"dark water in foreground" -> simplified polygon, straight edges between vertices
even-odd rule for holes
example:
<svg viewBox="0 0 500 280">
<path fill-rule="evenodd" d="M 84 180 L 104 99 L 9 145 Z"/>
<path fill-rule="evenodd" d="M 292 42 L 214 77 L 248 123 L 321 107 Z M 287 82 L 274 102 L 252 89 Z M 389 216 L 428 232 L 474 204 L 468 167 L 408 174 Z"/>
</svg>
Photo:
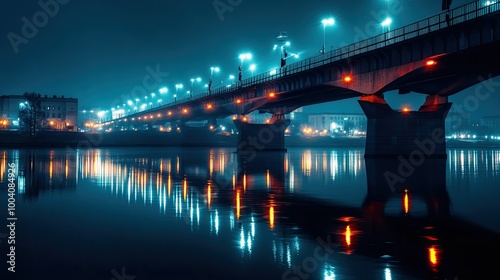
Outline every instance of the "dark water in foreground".
<svg viewBox="0 0 500 280">
<path fill-rule="evenodd" d="M 0 254 L 1 279 L 111 279 L 115 280 L 178 279 L 476 279 L 500 279 L 500 268 L 490 265 L 500 259 L 500 150 L 451 149 L 446 160 L 427 159 L 422 163 L 402 165 L 400 161 L 363 159 L 363 149 L 289 149 L 287 153 L 265 153 L 253 158 L 243 158 L 230 149 L 186 148 L 129 148 L 68 151 L 64 149 L 0 150 L 0 197 L 1 201 Z M 16 218 L 16 273 L 7 273 L 6 257 L 8 253 L 6 231 L 8 165 L 11 161 L 18 167 Z"/>
</svg>

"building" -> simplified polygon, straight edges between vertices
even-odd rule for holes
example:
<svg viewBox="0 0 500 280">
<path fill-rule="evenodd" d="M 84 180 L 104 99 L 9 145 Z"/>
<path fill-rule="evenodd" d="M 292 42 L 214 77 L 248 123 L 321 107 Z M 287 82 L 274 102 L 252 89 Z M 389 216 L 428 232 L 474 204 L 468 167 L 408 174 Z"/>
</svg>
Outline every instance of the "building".
<svg viewBox="0 0 500 280">
<path fill-rule="evenodd" d="M 50 128 L 54 130 L 60 130 L 75 131 L 77 130 L 78 116 L 78 99 L 74 98 L 65 98 L 64 96 L 58 97 L 54 95 L 51 98 L 45 95 L 40 98 L 41 103 L 41 107 L 44 112 Z M 3 128 L 15 129 L 19 129 L 19 112 L 23 105 L 26 101 L 23 95 L 5 95 L 0 97 L 0 124 L 7 123 L 7 125 Z"/>
<path fill-rule="evenodd" d="M 445 120 L 445 126 L 446 134 L 450 136 L 453 135 L 457 135 L 466 134 L 470 132 L 471 128 L 470 113 L 466 112 L 457 112 L 450 110 Z"/>
<path fill-rule="evenodd" d="M 480 120 L 480 124 L 482 127 L 486 127 L 492 135 L 500 135 L 500 116 L 488 116 L 486 117 L 482 117 Z"/>
<path fill-rule="evenodd" d="M 363 114 L 335 113 L 324 113 L 320 114 L 308 114 L 308 133 L 322 133 L 320 132 L 331 134 L 348 134 L 346 135 L 362 134 L 366 132 L 367 120 L 366 116 Z"/>
</svg>

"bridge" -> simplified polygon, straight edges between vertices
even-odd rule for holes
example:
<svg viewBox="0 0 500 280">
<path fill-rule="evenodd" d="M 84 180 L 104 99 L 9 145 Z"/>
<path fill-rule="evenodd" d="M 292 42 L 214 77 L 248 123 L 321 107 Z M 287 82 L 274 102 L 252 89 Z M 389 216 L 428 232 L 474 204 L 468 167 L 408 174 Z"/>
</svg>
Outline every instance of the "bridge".
<svg viewBox="0 0 500 280">
<path fill-rule="evenodd" d="M 218 119 L 233 115 L 234 122 L 239 131 L 238 151 L 249 152 L 265 150 L 284 150 L 284 132 L 290 122 L 285 115 L 303 106 L 352 98 L 356 98 L 368 118 L 366 157 L 412 155 L 416 150 L 429 156 L 446 157 L 446 146 L 444 136 L 444 120 L 451 106 L 447 97 L 500 74 L 500 19 L 500 3 L 487 3 L 477 1 L 450 10 L 424 19 L 414 23 L 341 48 L 282 67 L 272 74 L 264 73 L 238 82 L 235 87 L 218 89 L 102 123 L 101 127 L 108 129 L 125 129 L 169 123 L 178 123 L 182 131 L 188 121 L 208 121 L 208 125 L 203 130 L 212 130 Z M 396 90 L 401 94 L 413 92 L 427 95 L 425 103 L 416 111 L 392 109 L 384 100 L 384 93 Z M 272 114 L 271 120 L 264 124 L 251 123 L 245 115 L 255 111 Z"/>
</svg>

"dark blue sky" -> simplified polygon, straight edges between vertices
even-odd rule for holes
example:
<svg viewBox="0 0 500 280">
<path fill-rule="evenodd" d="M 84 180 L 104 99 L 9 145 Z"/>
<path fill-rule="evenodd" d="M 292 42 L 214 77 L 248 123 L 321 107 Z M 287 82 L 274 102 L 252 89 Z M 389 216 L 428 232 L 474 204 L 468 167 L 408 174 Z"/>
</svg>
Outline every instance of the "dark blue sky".
<svg viewBox="0 0 500 280">
<path fill-rule="evenodd" d="M 40 26 L 33 36 L 17 46 L 17 54 L 9 39 L 9 32 L 22 36 L 23 16 L 33 23 L 33 17 L 44 10 L 36 1 L 23 1 L 5 0 L 0 2 L 0 62 L 0 94 L 21 94 L 27 91 L 76 97 L 80 102 L 80 108 L 95 107 L 109 108 L 133 97 L 133 89 L 143 86 L 143 79 L 148 73 L 145 67 L 158 68 L 163 72 L 161 86 L 169 87 L 170 93 L 175 92 L 175 84 L 182 83 L 189 88 L 190 78 L 199 76 L 204 80 L 203 84 L 209 80 L 210 66 L 219 66 L 221 71 L 213 80 L 226 80 L 230 74 L 237 75 L 238 55 L 247 51 L 253 53 L 253 61 L 257 66 L 256 74 L 278 67 L 280 55 L 271 50 L 280 31 L 286 31 L 292 43 L 291 52 L 301 52 L 301 59 L 316 55 L 323 44 L 323 29 L 320 20 L 333 15 L 337 24 L 326 29 L 326 43 L 328 48 L 351 43 L 382 31 L 369 28 L 379 22 L 385 12 L 389 11 L 393 19 L 392 29 L 440 12 L 441 0 L 389 0 L 392 6 L 388 9 L 388 0 L 307 1 L 229 0 L 186 0 L 180 1 L 160 0 L 147 0 L 143 1 L 121 0 L 98 1 L 59 0 L 59 10 L 44 23 L 42 16 L 37 17 Z M 362 112 L 355 99 L 306 107 L 304 111 Z M 395 108 L 404 102 L 418 108 L 423 101 L 423 96 L 414 94 L 398 97 L 394 94 L 388 94 L 387 99 Z M 496 114 L 492 101 L 480 103 L 479 115 Z M 216 10 L 214 2 L 232 8 L 222 13 Z M 463 92 L 453 97 L 451 101 L 462 102 L 468 93 Z M 470 0 L 453 0 L 453 6 L 464 4 Z M 202 90 L 201 85 L 195 88 L 195 93 Z M 41 0 L 46 4 L 55 0 Z"/>
</svg>

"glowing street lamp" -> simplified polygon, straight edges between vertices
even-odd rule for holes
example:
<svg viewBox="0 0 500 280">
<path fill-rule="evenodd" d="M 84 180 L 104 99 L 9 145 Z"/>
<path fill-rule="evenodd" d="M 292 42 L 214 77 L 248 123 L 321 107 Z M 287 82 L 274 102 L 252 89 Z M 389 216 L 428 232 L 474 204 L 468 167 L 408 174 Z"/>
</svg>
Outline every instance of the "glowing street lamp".
<svg viewBox="0 0 500 280">
<path fill-rule="evenodd" d="M 248 53 L 244 53 L 246 54 L 241 54 L 240 53 L 239 58 L 241 62 L 239 68 L 239 80 L 241 83 L 242 79 L 243 63 L 245 60 L 249 60 L 252 59 L 252 54 Z"/>
<path fill-rule="evenodd" d="M 254 64 L 250 65 L 250 69 L 252 73 L 252 77 L 254 74 L 254 72 L 256 68 L 256 66 L 257 65 Z"/>
<path fill-rule="evenodd" d="M 194 96 L 193 95 L 193 86 L 195 81 L 200 82 L 201 82 L 201 78 L 199 76 L 198 78 L 194 79 L 196 78 L 192 78 L 191 81 L 191 89 L 189 93 L 190 93 L 190 97 Z"/>
<path fill-rule="evenodd" d="M 392 19 L 388 17 L 388 18 L 385 19 L 381 24 L 381 26 L 386 27 L 387 27 L 388 30 L 386 31 L 390 31 L 390 26 L 392 22 Z"/>
<path fill-rule="evenodd" d="M 164 88 L 160 88 L 159 91 L 160 94 L 164 94 L 168 93 L 168 88 L 166 87 L 162 87 Z"/>
<path fill-rule="evenodd" d="M 331 26 L 335 24 L 335 20 L 332 18 L 326 18 L 328 19 L 323 19 L 322 21 L 324 33 L 323 47 L 321 53 L 324 54 L 325 54 L 326 40 L 326 26 Z"/>
<path fill-rule="evenodd" d="M 211 67 L 210 70 L 211 70 L 210 74 L 210 78 L 208 86 L 208 90 L 209 94 L 211 94 L 212 80 L 213 74 L 215 72 L 213 71 L 218 72 L 220 71 L 219 67 Z"/>
<path fill-rule="evenodd" d="M 181 84 L 176 84 L 175 86 L 176 90 L 176 94 L 174 96 L 174 101 L 176 101 L 176 97 L 178 93 L 178 90 L 183 88 L 183 85 Z"/>
</svg>

